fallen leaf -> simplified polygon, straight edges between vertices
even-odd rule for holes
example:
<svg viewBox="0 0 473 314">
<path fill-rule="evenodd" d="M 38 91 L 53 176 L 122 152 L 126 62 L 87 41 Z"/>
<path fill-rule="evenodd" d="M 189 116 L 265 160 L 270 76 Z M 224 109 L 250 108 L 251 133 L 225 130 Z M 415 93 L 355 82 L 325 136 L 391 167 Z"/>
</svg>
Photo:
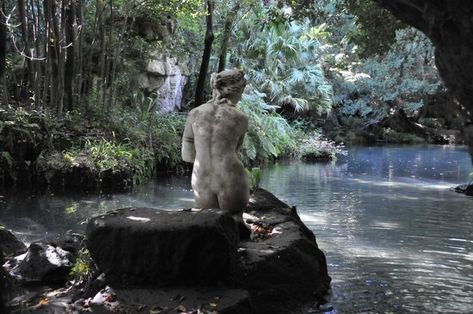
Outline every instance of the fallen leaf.
<svg viewBox="0 0 473 314">
<path fill-rule="evenodd" d="M 114 295 L 111 294 L 109 295 L 105 298 L 105 301 L 109 302 L 113 302 L 115 298 Z"/>
<path fill-rule="evenodd" d="M 49 300 L 47 298 L 43 297 L 41 297 L 39 301 L 39 304 L 38 305 L 42 306 L 47 305 L 49 304 Z"/>
<path fill-rule="evenodd" d="M 154 307 L 151 309 L 150 309 L 149 313 L 152 314 L 157 314 L 161 313 L 162 309 L 162 308 L 158 306 L 159 307 Z"/>
</svg>

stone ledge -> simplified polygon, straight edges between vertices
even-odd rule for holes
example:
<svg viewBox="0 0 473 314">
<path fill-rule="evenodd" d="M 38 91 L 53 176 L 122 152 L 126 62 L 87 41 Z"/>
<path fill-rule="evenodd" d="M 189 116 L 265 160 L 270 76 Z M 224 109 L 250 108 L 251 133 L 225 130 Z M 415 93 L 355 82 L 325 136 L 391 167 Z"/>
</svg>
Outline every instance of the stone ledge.
<svg viewBox="0 0 473 314">
<path fill-rule="evenodd" d="M 300 220 L 295 207 L 290 207 L 265 190 L 259 189 L 253 194 L 244 216 L 246 221 L 253 230 L 252 240 L 238 242 L 238 231 L 230 215 L 218 210 L 203 211 L 198 213 L 181 211 L 167 212 L 150 209 L 121 209 L 93 219 L 89 223 L 87 232 L 89 249 L 99 268 L 105 273 L 107 283 L 121 295 L 135 295 L 138 290 L 155 295 L 164 294 L 164 289 L 173 289 L 183 296 L 186 289 L 201 291 L 203 285 L 208 289 L 221 290 L 235 289 L 248 292 L 251 310 L 237 313 L 288 313 L 308 304 L 322 303 L 330 284 L 325 257 L 318 247 L 314 235 Z"/>
</svg>

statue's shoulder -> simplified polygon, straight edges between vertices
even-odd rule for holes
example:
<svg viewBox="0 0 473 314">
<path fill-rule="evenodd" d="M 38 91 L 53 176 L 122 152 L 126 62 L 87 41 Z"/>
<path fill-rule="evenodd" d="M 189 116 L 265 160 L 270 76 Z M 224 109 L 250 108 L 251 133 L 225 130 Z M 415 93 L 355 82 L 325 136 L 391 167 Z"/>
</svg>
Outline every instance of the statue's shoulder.
<svg viewBox="0 0 473 314">
<path fill-rule="evenodd" d="M 239 122 L 239 123 L 248 125 L 248 118 L 246 114 L 239 109 L 237 108 L 233 108 L 235 109 L 234 111 Z"/>
<path fill-rule="evenodd" d="M 239 117 L 241 117 L 243 119 L 248 120 L 248 118 L 246 114 L 239 108 L 238 107 L 234 107 L 235 111 Z"/>
<path fill-rule="evenodd" d="M 201 113 L 205 113 L 205 112 L 209 111 L 209 103 L 206 103 L 194 108 L 188 113 L 188 117 L 193 118 L 197 118 Z"/>
</svg>

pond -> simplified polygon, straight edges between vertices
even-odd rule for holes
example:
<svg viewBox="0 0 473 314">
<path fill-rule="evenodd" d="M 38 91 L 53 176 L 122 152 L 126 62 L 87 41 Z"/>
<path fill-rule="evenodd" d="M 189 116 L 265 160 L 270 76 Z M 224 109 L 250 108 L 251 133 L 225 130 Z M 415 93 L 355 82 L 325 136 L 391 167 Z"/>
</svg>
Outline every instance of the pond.
<svg viewBox="0 0 473 314">
<path fill-rule="evenodd" d="M 453 192 L 451 188 L 460 183 L 465 183 L 472 168 L 466 148 L 457 146 L 408 146 L 403 147 L 366 147 L 350 149 L 348 155 L 333 163 L 280 163 L 264 169 L 261 186 L 269 190 L 286 202 L 297 207 L 302 219 L 316 235 L 319 246 L 326 255 L 330 274 L 333 279 L 329 313 L 392 313 L 473 312 L 473 298 L 473 198 Z M 87 217 L 120 207 L 139 206 L 167 209 L 192 207 L 193 203 L 189 177 L 172 176 L 139 187 L 130 193 L 103 195 L 42 195 L 20 194 L 0 196 L 0 223 L 17 232 L 22 240 L 29 242 L 71 229 L 82 231 Z"/>
</svg>

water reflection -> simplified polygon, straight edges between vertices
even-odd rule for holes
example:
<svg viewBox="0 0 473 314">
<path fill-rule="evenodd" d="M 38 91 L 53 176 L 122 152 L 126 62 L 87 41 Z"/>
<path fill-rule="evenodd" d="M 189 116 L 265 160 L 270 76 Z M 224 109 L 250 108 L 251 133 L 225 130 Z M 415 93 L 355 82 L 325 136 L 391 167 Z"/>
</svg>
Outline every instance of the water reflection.
<svg viewBox="0 0 473 314">
<path fill-rule="evenodd" d="M 465 148 L 448 146 L 418 146 L 414 147 L 380 147 L 352 149 L 349 155 L 336 163 L 320 164 L 301 163 L 279 164 L 263 170 L 262 185 L 290 204 L 296 205 L 303 221 L 315 232 L 320 247 L 326 253 L 330 274 L 333 278 L 331 302 L 333 308 L 328 307 L 327 313 L 473 313 L 473 199 L 450 191 L 450 187 L 468 180 L 471 164 Z M 81 229 L 89 216 L 120 207 L 141 206 L 164 209 L 187 208 L 193 206 L 190 177 L 169 177 L 138 188 L 131 193 L 110 195 L 17 195 L 0 197 L 0 223 L 19 232 L 24 240 L 32 241 L 48 234 Z"/>
<path fill-rule="evenodd" d="M 193 206 L 193 199 L 189 177 L 169 177 L 160 178 L 155 182 L 141 186 L 129 193 L 119 194 L 104 194 L 100 195 L 90 194 L 68 194 L 56 195 L 52 194 L 34 195 L 18 193 L 0 198 L 0 223 L 15 231 L 23 241 L 29 243 L 50 236 L 61 234 L 68 230 L 83 231 L 88 218 L 94 215 L 98 215 L 114 209 L 126 207 L 145 207 L 161 209 L 169 209 L 188 208 Z"/>
</svg>

